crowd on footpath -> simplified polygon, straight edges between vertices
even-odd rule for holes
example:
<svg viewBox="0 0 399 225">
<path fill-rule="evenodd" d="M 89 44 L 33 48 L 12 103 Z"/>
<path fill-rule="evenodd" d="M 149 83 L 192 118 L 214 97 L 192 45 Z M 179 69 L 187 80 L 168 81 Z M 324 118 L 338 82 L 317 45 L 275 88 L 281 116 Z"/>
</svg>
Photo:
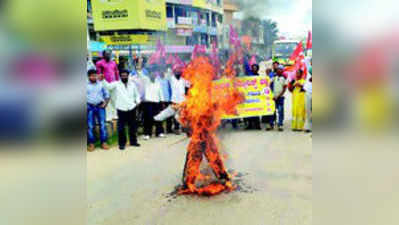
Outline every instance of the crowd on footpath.
<svg viewBox="0 0 399 225">
<path fill-rule="evenodd" d="M 180 65 L 170 65 L 154 69 L 154 66 L 146 66 L 146 59 L 142 57 L 134 58 L 134 70 L 128 70 L 125 61 L 121 60 L 118 65 L 112 58 L 112 51 L 103 51 L 102 59 L 94 63 L 87 57 L 87 149 L 90 153 L 95 150 L 96 136 L 96 126 L 99 126 L 99 139 L 102 149 L 106 150 L 110 148 L 107 143 L 109 137 L 107 133 L 106 122 L 117 121 L 118 144 L 121 151 L 126 149 L 127 139 L 131 147 L 140 147 L 137 136 L 138 128 L 142 128 L 143 140 L 148 140 L 154 137 L 159 138 L 164 138 L 168 135 L 180 135 L 182 131 L 179 123 L 174 117 L 168 118 L 165 122 L 157 121 L 153 118 L 170 105 L 177 105 L 184 102 L 186 94 L 189 88 L 189 83 L 182 76 L 184 67 Z M 312 68 L 310 59 L 307 71 L 297 70 L 296 76 L 290 79 L 285 72 L 285 67 L 274 61 L 271 68 L 266 68 L 265 76 L 270 82 L 270 89 L 273 93 L 276 109 L 274 115 L 222 121 L 221 129 L 231 122 L 233 129 L 239 129 L 243 123 L 246 130 L 262 130 L 261 125 L 265 123 L 265 131 L 271 131 L 276 129 L 280 132 L 284 130 L 286 96 L 288 91 L 292 93 L 292 120 L 291 129 L 295 132 L 311 132 L 312 128 Z M 245 61 L 243 65 L 238 63 L 235 67 L 237 77 L 252 76 L 261 76 L 259 64 L 248 65 Z"/>
</svg>

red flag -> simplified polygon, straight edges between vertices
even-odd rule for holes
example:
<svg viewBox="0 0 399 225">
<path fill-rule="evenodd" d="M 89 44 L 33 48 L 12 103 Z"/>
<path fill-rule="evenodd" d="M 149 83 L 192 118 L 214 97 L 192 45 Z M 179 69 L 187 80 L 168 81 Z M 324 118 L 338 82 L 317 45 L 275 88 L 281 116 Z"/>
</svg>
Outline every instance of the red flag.
<svg viewBox="0 0 399 225">
<path fill-rule="evenodd" d="M 303 53 L 303 47 L 302 42 L 299 42 L 299 43 L 294 51 L 291 56 L 289 60 L 296 60 L 297 57 L 302 53 Z"/>
<path fill-rule="evenodd" d="M 312 49 L 312 33 L 310 30 L 308 33 L 307 44 L 306 49 Z"/>
<path fill-rule="evenodd" d="M 307 75 L 307 67 L 305 62 L 305 58 L 303 53 L 299 53 L 301 54 L 295 59 L 295 63 L 294 67 L 296 71 L 300 69 L 303 71 L 303 78 L 306 79 Z"/>
</svg>

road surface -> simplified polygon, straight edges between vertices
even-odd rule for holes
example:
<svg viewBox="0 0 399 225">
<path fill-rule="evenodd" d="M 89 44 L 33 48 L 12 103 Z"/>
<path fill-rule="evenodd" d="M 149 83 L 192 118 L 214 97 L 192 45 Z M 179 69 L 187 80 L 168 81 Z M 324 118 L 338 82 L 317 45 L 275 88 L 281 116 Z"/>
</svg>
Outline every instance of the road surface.
<svg viewBox="0 0 399 225">
<path fill-rule="evenodd" d="M 239 190 L 233 192 L 212 197 L 178 196 L 171 194 L 181 182 L 182 172 L 188 139 L 178 144 L 170 145 L 186 137 L 173 135 L 163 139 L 152 139 L 146 142 L 141 139 L 142 148 L 128 148 L 123 152 L 116 149 L 108 151 L 98 150 L 87 155 L 87 176 L 88 220 L 87 224 L 92 225 L 270 225 L 277 224 L 281 225 L 312 224 L 312 141 L 309 134 L 295 133 L 289 130 L 287 125 L 285 132 L 247 131 L 233 131 L 228 127 L 219 133 L 222 145 L 222 151 L 228 155 L 226 166 L 230 171 L 236 172 L 235 183 L 239 184 Z"/>
</svg>

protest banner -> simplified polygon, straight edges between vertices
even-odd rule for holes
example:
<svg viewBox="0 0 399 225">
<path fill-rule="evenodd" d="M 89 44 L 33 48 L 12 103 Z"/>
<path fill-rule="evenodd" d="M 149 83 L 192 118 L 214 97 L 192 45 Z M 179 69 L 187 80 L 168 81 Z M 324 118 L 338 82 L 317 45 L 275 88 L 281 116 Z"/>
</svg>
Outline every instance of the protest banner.
<svg viewBox="0 0 399 225">
<path fill-rule="evenodd" d="M 263 76 L 254 76 L 252 77 L 245 77 L 235 78 L 233 82 L 231 79 L 224 78 L 213 82 L 213 88 L 215 91 L 220 90 L 226 91 L 230 88 L 237 87 L 240 92 L 245 96 L 245 102 L 237 106 L 237 115 L 224 115 L 222 119 L 231 119 L 252 117 L 261 116 L 273 115 L 275 111 L 275 103 L 273 99 L 273 94 L 270 88 L 270 78 Z"/>
</svg>

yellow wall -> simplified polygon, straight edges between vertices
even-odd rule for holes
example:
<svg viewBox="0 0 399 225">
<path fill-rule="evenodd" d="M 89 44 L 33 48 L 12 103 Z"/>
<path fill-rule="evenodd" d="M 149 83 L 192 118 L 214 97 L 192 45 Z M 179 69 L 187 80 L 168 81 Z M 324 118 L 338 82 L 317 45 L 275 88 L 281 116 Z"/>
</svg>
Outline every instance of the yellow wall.
<svg viewBox="0 0 399 225">
<path fill-rule="evenodd" d="M 116 30 L 139 29 L 156 30 L 163 31 L 167 30 L 166 19 L 166 5 L 165 0 L 92 0 L 94 27 L 96 31 Z M 108 15 L 108 18 L 105 18 L 104 15 Z"/>
<path fill-rule="evenodd" d="M 210 3 L 206 0 L 193 0 L 193 6 L 196 7 L 204 9 L 206 9 L 217 12 L 221 14 L 223 14 L 223 5 L 220 6 L 220 7 L 216 5 Z"/>
</svg>

